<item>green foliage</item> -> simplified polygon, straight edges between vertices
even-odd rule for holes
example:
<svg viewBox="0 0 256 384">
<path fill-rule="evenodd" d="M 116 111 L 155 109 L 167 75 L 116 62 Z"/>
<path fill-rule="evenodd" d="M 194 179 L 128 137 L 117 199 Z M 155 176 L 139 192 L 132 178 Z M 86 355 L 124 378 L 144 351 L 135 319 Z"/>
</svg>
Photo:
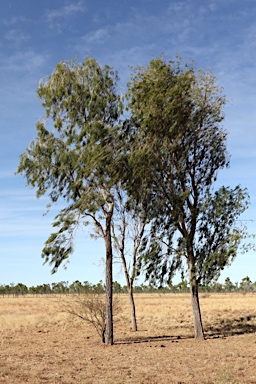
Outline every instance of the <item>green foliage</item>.
<svg viewBox="0 0 256 384">
<path fill-rule="evenodd" d="M 83 222 L 86 226 L 92 220 L 97 230 L 104 237 L 104 227 L 97 216 L 98 212 L 106 219 L 109 209 L 109 205 L 113 200 L 111 189 L 117 180 L 118 164 L 118 154 L 120 150 L 120 142 L 118 147 L 118 138 L 119 126 L 123 107 L 121 98 L 116 91 L 118 76 L 109 66 L 101 68 L 95 59 L 87 58 L 80 65 L 74 60 L 67 62 L 60 62 L 56 67 L 53 73 L 41 82 L 38 89 L 38 94 L 46 113 L 45 118 L 37 123 L 37 135 L 20 159 L 18 173 L 24 174 L 27 180 L 27 184 L 36 189 L 37 197 L 48 194 L 50 199 L 49 208 L 59 200 L 67 206 L 56 216 L 53 226 L 58 228 L 56 232 L 51 234 L 46 242 L 41 256 L 53 266 L 52 273 L 56 272 L 61 263 L 67 260 L 74 248 L 74 237 L 78 224 Z M 53 125 L 48 123 L 52 121 Z"/>
<path fill-rule="evenodd" d="M 256 286 L 255 285 L 255 289 L 253 284 L 252 282 L 248 276 L 245 277 L 245 279 L 244 277 L 240 283 L 240 290 L 246 293 L 246 292 L 250 292 L 254 290 L 255 290 Z"/>
<path fill-rule="evenodd" d="M 217 191 L 213 191 L 218 171 L 229 166 L 229 157 L 226 147 L 227 132 L 220 125 L 224 117 L 222 110 L 226 101 L 221 89 L 217 86 L 215 77 L 210 72 L 196 71 L 193 63 L 183 65 L 180 60 L 166 62 L 161 57 L 154 60 L 145 68 L 135 68 L 129 87 L 129 107 L 131 111 L 132 131 L 134 136 L 129 160 L 133 170 L 133 188 L 129 191 L 137 200 L 150 201 L 151 231 L 141 247 L 141 265 L 145 266 L 147 279 L 153 282 L 159 281 L 160 285 L 165 281 L 170 282 L 175 270 L 183 268 L 182 259 L 186 259 L 191 277 L 196 279 L 195 284 L 206 283 L 219 276 L 221 270 L 232 262 L 246 233 L 244 229 L 236 225 L 238 218 L 248 206 L 248 193 L 238 185 L 234 189 L 223 187 Z"/>
<path fill-rule="evenodd" d="M 96 284 L 92 284 L 87 281 L 83 282 L 83 283 L 77 280 L 70 284 L 64 281 L 50 284 L 43 284 L 29 287 L 22 283 L 14 284 L 0 285 L 0 294 L 3 296 L 7 295 L 20 296 L 31 294 L 47 295 L 76 294 L 92 293 L 101 294 L 105 292 L 105 286 L 101 280 Z M 237 282 L 233 283 L 229 277 L 226 278 L 224 284 L 222 284 L 215 280 L 208 284 L 200 284 L 199 289 L 200 292 L 209 292 L 213 293 L 224 292 L 222 293 L 239 292 L 245 293 L 252 292 L 256 292 L 256 281 L 253 283 L 250 278 L 247 276 L 241 279 L 240 283 Z M 160 287 L 152 284 L 142 284 L 134 286 L 134 293 L 189 293 L 189 282 L 185 279 L 184 275 L 181 275 L 181 281 L 176 284 L 170 282 L 169 285 L 164 285 Z M 127 286 L 122 286 L 119 282 L 115 281 L 113 284 L 113 291 L 118 294 L 127 293 Z"/>
<path fill-rule="evenodd" d="M 249 202 L 249 197 L 246 190 L 238 186 L 233 189 L 222 187 L 214 193 L 208 196 L 206 203 L 202 206 L 200 214 L 198 218 L 197 235 L 198 237 L 195 243 L 195 254 L 197 273 L 199 282 L 209 283 L 214 278 L 218 278 L 224 267 L 230 265 L 236 256 L 242 241 L 246 236 L 245 228 L 239 225 L 237 221 L 242 213 L 247 209 Z"/>
<path fill-rule="evenodd" d="M 217 280 L 222 269 L 233 261 L 247 233 L 245 228 L 238 225 L 238 219 L 248 206 L 249 198 L 247 191 L 239 186 L 233 188 L 223 187 L 215 191 L 214 186 L 219 171 L 229 166 L 229 155 L 226 147 L 227 133 L 221 125 L 224 115 L 222 111 L 226 101 L 221 89 L 216 84 L 216 79 L 210 72 L 196 71 L 194 63 L 182 63 L 181 59 L 166 61 L 161 57 L 151 61 L 148 66 L 135 68 L 128 87 L 127 100 L 128 118 L 124 121 L 123 110 L 123 101 L 117 91 L 117 74 L 108 66 L 101 68 L 95 59 L 87 58 L 80 65 L 74 60 L 59 63 L 52 74 L 41 82 L 38 89 L 38 95 L 45 110 L 45 118 L 37 123 L 37 135 L 20 159 L 18 172 L 25 175 L 28 185 L 36 189 L 37 198 L 48 194 L 50 201 L 48 208 L 60 201 L 65 206 L 55 218 L 53 225 L 55 229 L 46 242 L 42 254 L 45 262 L 50 264 L 54 274 L 62 263 L 67 261 L 74 248 L 74 238 L 79 225 L 94 224 L 94 236 L 104 238 L 106 251 L 106 286 L 101 284 L 91 288 L 106 292 L 106 344 L 113 344 L 112 309 L 112 290 L 120 291 L 121 287 L 112 281 L 112 243 L 122 258 L 126 277 L 127 289 L 131 288 L 136 277 L 144 266 L 149 284 L 148 290 L 153 292 L 159 283 L 162 290 L 166 284 L 172 288 L 172 277 L 178 269 L 184 278 L 176 290 L 185 292 L 189 283 L 191 288 L 196 333 L 199 337 L 203 337 L 197 286 L 208 287 L 210 283 Z M 126 242 L 131 244 L 131 274 L 125 258 L 127 254 Z M 71 290 L 79 293 L 83 288 L 76 282 Z M 184 279 L 186 268 L 189 274 L 189 282 Z M 53 288 L 66 291 L 67 286 Z M 137 264 L 138 251 L 141 256 Z"/>
</svg>

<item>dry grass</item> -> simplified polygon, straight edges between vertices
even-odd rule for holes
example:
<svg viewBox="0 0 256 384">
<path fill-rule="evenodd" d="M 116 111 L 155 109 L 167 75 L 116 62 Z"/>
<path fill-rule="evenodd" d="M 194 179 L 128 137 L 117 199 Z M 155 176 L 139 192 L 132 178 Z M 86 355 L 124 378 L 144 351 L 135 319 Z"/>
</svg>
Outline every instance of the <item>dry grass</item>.
<svg viewBox="0 0 256 384">
<path fill-rule="evenodd" d="M 206 335 L 206 341 L 197 341 L 193 339 L 193 328 L 189 295 L 161 294 L 142 294 L 136 296 L 137 311 L 139 331 L 133 334 L 130 329 L 128 298 L 121 295 L 122 312 L 115 326 L 115 346 L 102 345 L 98 336 L 92 327 L 78 321 L 74 321 L 67 315 L 59 311 L 60 306 L 56 298 L 38 298 L 34 297 L 18 298 L 0 298 L 0 383 L 21 384 L 26 383 L 35 384 L 48 383 L 52 384 L 115 383 L 175 384 L 226 383 L 256 383 L 256 295 L 228 294 L 201 294 L 201 305 Z"/>
</svg>

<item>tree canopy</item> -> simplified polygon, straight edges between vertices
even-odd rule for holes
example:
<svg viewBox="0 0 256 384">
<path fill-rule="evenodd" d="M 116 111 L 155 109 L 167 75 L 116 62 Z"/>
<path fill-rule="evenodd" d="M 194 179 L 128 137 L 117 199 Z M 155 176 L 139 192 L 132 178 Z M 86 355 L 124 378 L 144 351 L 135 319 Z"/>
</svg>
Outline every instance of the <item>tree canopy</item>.
<svg viewBox="0 0 256 384">
<path fill-rule="evenodd" d="M 122 100 L 117 91 L 117 74 L 108 66 L 101 68 L 97 61 L 87 57 L 84 62 L 79 64 L 74 60 L 67 62 L 60 62 L 56 67 L 53 73 L 41 82 L 38 89 L 38 94 L 46 113 L 45 118 L 37 123 L 37 136 L 21 157 L 18 172 L 25 175 L 28 185 L 37 188 L 37 196 L 39 197 L 48 193 L 50 198 L 50 205 L 61 199 L 67 204 L 56 217 L 53 225 L 57 230 L 48 239 L 42 252 L 42 257 L 53 266 L 53 273 L 67 259 L 74 249 L 74 237 L 77 226 L 82 223 L 86 225 L 92 220 L 96 230 L 104 238 L 106 249 L 107 304 L 109 312 L 111 307 L 112 287 L 112 265 L 111 222 L 114 206 L 114 201 L 112 190 L 117 181 L 116 176 L 119 164 L 118 159 L 119 143 L 117 139 L 120 121 L 123 108 Z M 112 316 L 110 312 L 107 316 L 110 328 L 106 330 L 107 334 L 107 343 L 113 343 L 113 332 L 111 328 Z M 47 127 L 48 120 L 53 122 L 53 126 Z"/>
<path fill-rule="evenodd" d="M 176 269 L 182 266 L 182 261 L 185 257 L 190 283 L 196 337 L 203 338 L 203 333 L 198 294 L 198 283 L 208 282 L 219 275 L 220 271 L 233 260 L 244 234 L 236 225 L 237 218 L 248 207 L 248 193 L 239 186 L 232 189 L 224 186 L 215 191 L 215 183 L 219 170 L 229 166 L 229 156 L 226 146 L 227 133 L 221 124 L 224 117 L 223 110 L 226 101 L 221 89 L 216 85 L 216 79 L 210 72 L 196 71 L 193 63 L 183 65 L 180 60 L 166 62 L 162 57 L 151 61 L 148 66 L 135 68 L 129 87 L 129 106 L 133 123 L 134 140 L 130 158 L 134 172 L 132 193 L 139 191 L 135 198 L 151 201 L 151 230 L 142 252 L 141 260 L 146 268 L 147 277 L 162 282 L 167 275 L 167 282 Z"/>
</svg>

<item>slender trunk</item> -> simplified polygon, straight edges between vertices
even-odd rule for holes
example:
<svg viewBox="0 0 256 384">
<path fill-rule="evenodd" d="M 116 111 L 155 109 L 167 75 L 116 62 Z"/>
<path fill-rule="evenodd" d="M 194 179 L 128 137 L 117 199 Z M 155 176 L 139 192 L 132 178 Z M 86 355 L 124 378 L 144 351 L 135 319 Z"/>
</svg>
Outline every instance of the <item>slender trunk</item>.
<svg viewBox="0 0 256 384">
<path fill-rule="evenodd" d="M 114 241 L 116 246 L 119 251 L 123 266 L 127 287 L 127 291 L 129 299 L 130 304 L 131 322 L 132 331 L 137 331 L 137 324 L 135 303 L 133 293 L 133 285 L 136 274 L 137 255 L 143 236 L 146 224 L 146 220 L 143 222 L 141 218 L 134 219 L 133 218 L 129 224 L 129 218 L 131 218 L 128 211 L 124 200 L 125 200 L 120 190 L 118 188 L 117 193 L 118 200 L 121 208 L 121 220 L 120 235 L 119 237 L 115 236 L 115 226 L 113 225 L 112 229 Z M 125 255 L 126 237 L 128 232 L 129 237 L 129 227 L 131 223 L 133 230 L 133 245 L 132 266 L 132 270 L 130 274 L 127 265 L 127 261 Z"/>
<path fill-rule="evenodd" d="M 130 305 L 131 321 L 132 331 L 137 331 L 137 325 L 136 314 L 135 303 L 133 293 L 133 284 L 134 280 L 133 277 L 130 277 L 127 266 L 125 257 L 123 253 L 121 253 L 121 257 L 124 269 L 124 271 L 127 287 L 128 296 L 129 296 Z"/>
<path fill-rule="evenodd" d="M 133 284 L 129 284 L 131 285 L 128 288 L 128 292 L 130 304 L 131 318 L 132 327 L 132 331 L 136 332 L 137 331 L 137 327 L 136 312 L 135 303 L 133 293 Z M 133 281 L 131 282 L 133 283 Z"/>
<path fill-rule="evenodd" d="M 113 345 L 114 341 L 113 332 L 113 289 L 112 285 L 113 255 L 112 251 L 111 230 L 111 223 L 113 211 L 113 206 L 111 205 L 106 221 L 105 241 L 106 253 L 106 325 L 105 340 L 105 344 Z"/>
<path fill-rule="evenodd" d="M 203 330 L 201 314 L 200 307 L 198 291 L 198 285 L 195 274 L 194 269 L 193 271 L 194 267 L 191 262 L 189 266 L 190 280 L 190 289 L 191 297 L 192 309 L 194 321 L 194 326 L 195 338 L 200 339 L 204 339 L 204 334 Z"/>
</svg>

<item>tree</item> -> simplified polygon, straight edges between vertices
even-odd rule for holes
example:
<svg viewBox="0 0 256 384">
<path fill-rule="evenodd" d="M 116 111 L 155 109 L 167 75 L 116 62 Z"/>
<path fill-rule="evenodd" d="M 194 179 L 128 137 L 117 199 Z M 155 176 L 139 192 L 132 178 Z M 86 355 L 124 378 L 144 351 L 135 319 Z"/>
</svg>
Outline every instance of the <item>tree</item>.
<svg viewBox="0 0 256 384">
<path fill-rule="evenodd" d="M 235 289 L 236 288 L 235 285 L 234 285 L 229 277 L 228 276 L 225 280 L 224 285 L 224 290 L 227 292 L 233 292 Z"/>
<path fill-rule="evenodd" d="M 79 294 L 83 292 L 83 286 L 81 282 L 77 280 L 75 281 L 71 284 L 70 283 L 69 289 L 69 293 L 74 293 Z"/>
<path fill-rule="evenodd" d="M 139 251 L 145 232 L 145 228 L 148 220 L 147 213 L 145 208 L 146 204 L 144 202 L 144 207 L 133 199 L 128 197 L 126 189 L 128 187 L 127 180 L 127 175 L 129 172 L 129 165 L 127 162 L 127 153 L 129 153 L 130 148 L 124 140 L 122 140 L 122 147 L 126 154 L 122 158 L 123 167 L 125 168 L 120 175 L 120 182 L 112 189 L 112 193 L 114 204 L 114 209 L 111 222 L 111 229 L 113 248 L 117 260 L 121 260 L 123 270 L 126 281 L 126 286 L 130 304 L 131 322 L 131 327 L 133 331 L 137 331 L 137 324 L 135 302 L 133 292 L 134 281 L 139 274 L 138 259 Z M 95 231 L 94 238 L 102 237 L 101 231 Z"/>
<path fill-rule="evenodd" d="M 16 284 L 13 288 L 13 290 L 16 296 L 21 295 L 23 295 L 28 293 L 28 290 L 27 286 L 21 283 Z"/>
<path fill-rule="evenodd" d="M 164 279 L 169 282 L 175 270 L 184 267 L 188 270 L 195 334 L 195 338 L 204 338 L 198 291 L 199 284 L 208 282 L 217 277 L 222 269 L 231 263 L 246 232 L 237 227 L 237 219 L 248 206 L 248 196 L 246 191 L 239 186 L 233 188 L 223 187 L 215 191 L 214 186 L 218 171 L 229 166 L 229 157 L 226 147 L 227 132 L 220 125 L 224 117 L 222 110 L 226 100 L 217 84 L 215 78 L 210 72 L 196 71 L 193 63 L 182 64 L 180 60 L 166 62 L 162 57 L 151 61 L 148 66 L 135 68 L 128 89 L 129 104 L 134 138 L 133 149 L 130 155 L 130 162 L 133 168 L 133 187 L 130 191 L 136 199 L 151 200 L 150 210 L 151 228 L 147 241 L 144 241 L 141 260 L 146 270 L 146 278 L 163 283 Z M 183 259 L 187 261 L 183 267 Z"/>
<path fill-rule="evenodd" d="M 64 281 L 63 281 L 56 283 L 52 283 L 52 292 L 56 294 L 61 294 L 68 293 L 69 288 L 68 287 L 68 282 Z M 40 292 L 42 287 L 42 285 L 40 288 Z"/>
<path fill-rule="evenodd" d="M 248 276 L 246 276 L 246 277 L 242 279 L 240 283 L 240 288 L 239 286 L 240 290 L 241 290 L 246 293 L 251 291 L 253 290 L 253 286 L 252 282 Z"/>
<path fill-rule="evenodd" d="M 116 293 L 122 293 L 123 290 L 121 284 L 116 281 L 114 281 L 113 284 L 113 292 Z"/>
<path fill-rule="evenodd" d="M 84 62 L 79 64 L 74 60 L 67 62 L 63 61 L 58 64 L 53 73 L 39 84 L 38 95 L 46 112 L 45 119 L 37 122 L 37 135 L 20 159 L 20 163 L 17 172 L 25 175 L 28 185 L 37 188 L 36 196 L 40 197 L 48 193 L 50 200 L 49 209 L 53 203 L 60 201 L 66 205 L 55 218 L 53 225 L 57 230 L 48 239 L 42 252 L 45 262 L 53 266 L 52 273 L 56 272 L 60 265 L 67 261 L 74 248 L 74 239 L 77 228 L 81 225 L 93 224 L 96 231 L 100 233 L 105 242 L 106 262 L 106 344 L 113 344 L 112 287 L 112 259 L 111 224 L 114 208 L 114 202 L 112 190 L 117 181 L 118 150 L 117 141 L 120 118 L 122 111 L 122 101 L 116 90 L 117 75 L 108 65 L 103 68 L 93 59 L 87 57 Z M 47 128 L 48 119 L 54 122 L 53 127 Z"/>
<path fill-rule="evenodd" d="M 146 210 L 142 209 L 142 205 L 137 203 L 132 199 L 127 199 L 127 192 L 117 187 L 115 202 L 115 214 L 113 215 L 112 230 L 114 246 L 117 253 L 121 260 L 126 281 L 128 297 L 129 297 L 131 317 L 131 325 L 132 331 L 137 331 L 137 326 L 136 309 L 133 291 L 134 286 L 134 282 L 139 273 L 138 260 L 139 250 L 142 244 L 143 238 L 145 233 L 145 229 L 148 219 Z"/>
</svg>

